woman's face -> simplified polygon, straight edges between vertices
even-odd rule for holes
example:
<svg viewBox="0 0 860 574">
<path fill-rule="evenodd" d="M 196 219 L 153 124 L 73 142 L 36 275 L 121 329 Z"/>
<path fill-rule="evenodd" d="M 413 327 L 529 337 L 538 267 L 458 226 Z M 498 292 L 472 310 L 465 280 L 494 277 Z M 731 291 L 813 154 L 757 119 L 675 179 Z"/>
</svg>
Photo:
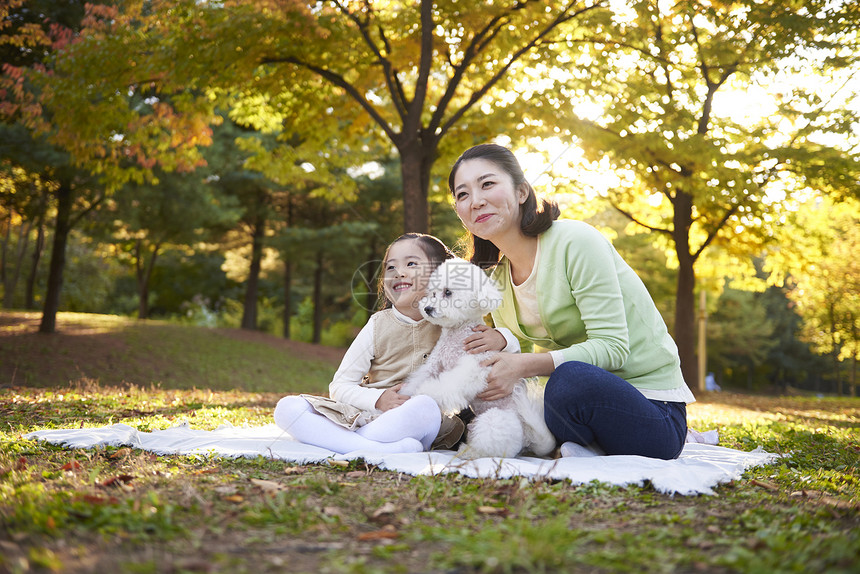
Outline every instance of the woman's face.
<svg viewBox="0 0 860 574">
<path fill-rule="evenodd" d="M 477 158 L 461 162 L 455 175 L 453 194 L 456 212 L 466 229 L 476 236 L 491 241 L 496 237 L 514 231 L 519 232 L 521 215 L 519 206 L 527 199 L 527 191 L 524 186 L 516 188 L 510 175 L 496 164 L 488 160 Z"/>
<path fill-rule="evenodd" d="M 426 291 L 427 281 L 431 271 L 431 263 L 417 239 L 403 239 L 390 246 L 386 259 L 383 263 L 383 290 L 386 297 L 398 311 L 415 319 L 421 319 L 418 311 L 418 302 L 424 295 Z"/>
</svg>

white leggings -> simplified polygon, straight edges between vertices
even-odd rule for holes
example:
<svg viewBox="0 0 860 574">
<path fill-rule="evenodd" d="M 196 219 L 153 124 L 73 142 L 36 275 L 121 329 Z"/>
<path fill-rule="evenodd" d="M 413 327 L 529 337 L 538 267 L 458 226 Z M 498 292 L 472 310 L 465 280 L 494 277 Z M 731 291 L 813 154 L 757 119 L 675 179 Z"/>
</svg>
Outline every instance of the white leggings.
<svg viewBox="0 0 860 574">
<path fill-rule="evenodd" d="M 441 421 L 441 413 L 435 401 L 423 394 L 411 398 L 400 406 L 385 412 L 369 423 L 352 431 L 341 426 L 316 412 L 306 400 L 299 396 L 286 396 L 279 401 L 273 414 L 276 425 L 301 442 L 321 447 L 342 454 L 358 450 L 365 450 L 382 453 L 417 452 L 428 450 L 439 432 Z"/>
</svg>

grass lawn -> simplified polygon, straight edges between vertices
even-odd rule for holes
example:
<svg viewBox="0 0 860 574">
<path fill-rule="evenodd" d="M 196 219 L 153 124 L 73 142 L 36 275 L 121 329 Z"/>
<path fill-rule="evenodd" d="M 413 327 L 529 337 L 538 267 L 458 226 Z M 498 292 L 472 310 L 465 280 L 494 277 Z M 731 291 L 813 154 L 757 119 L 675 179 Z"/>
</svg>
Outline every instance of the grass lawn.
<svg viewBox="0 0 860 574">
<path fill-rule="evenodd" d="M 414 477 L 380 470 L 362 463 L 301 466 L 262 458 L 230 460 L 155 455 L 126 447 L 72 451 L 21 438 L 35 429 L 107 425 L 120 421 L 143 430 L 162 429 L 187 419 L 194 428 L 214 428 L 222 423 L 267 424 L 277 398 L 290 392 L 323 392 L 343 351 L 296 344 L 253 333 L 239 333 L 99 316 L 60 314 L 58 335 L 36 335 L 37 315 L 2 312 L 0 322 L 0 572 L 84 572 L 115 573 L 246 572 L 424 573 L 461 572 L 860 572 L 860 416 L 860 399 L 847 399 L 708 394 L 688 408 L 691 426 L 700 430 L 719 428 L 722 445 L 749 451 L 757 446 L 786 455 L 779 463 L 749 470 L 742 480 L 717 487 L 715 496 L 675 497 L 659 494 L 648 485 L 620 488 L 597 483 L 470 479 L 457 475 Z"/>
</svg>

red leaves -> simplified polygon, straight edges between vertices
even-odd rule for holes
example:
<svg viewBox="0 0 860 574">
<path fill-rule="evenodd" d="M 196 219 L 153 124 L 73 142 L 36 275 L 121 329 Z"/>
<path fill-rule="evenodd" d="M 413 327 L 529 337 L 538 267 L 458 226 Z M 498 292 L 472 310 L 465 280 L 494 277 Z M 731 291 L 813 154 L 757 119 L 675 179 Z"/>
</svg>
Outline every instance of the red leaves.
<svg viewBox="0 0 860 574">
<path fill-rule="evenodd" d="M 5 467 L 0 468 L 0 476 L 3 476 L 13 471 L 21 471 L 27 469 L 27 459 L 22 456 L 11 466 Z"/>
<path fill-rule="evenodd" d="M 84 494 L 78 499 L 93 505 L 100 505 L 117 504 L 119 501 L 119 499 L 113 496 L 106 497 L 88 494 Z"/>
<path fill-rule="evenodd" d="M 66 471 L 76 472 L 81 470 L 82 466 L 76 460 L 72 460 L 61 467 L 61 470 Z"/>
<path fill-rule="evenodd" d="M 131 488 L 127 485 L 135 478 L 133 475 L 127 475 L 123 474 L 108 479 L 102 483 L 97 484 L 98 487 L 105 488 L 109 487 L 124 488 Z"/>
<path fill-rule="evenodd" d="M 356 538 L 360 541 L 368 541 L 389 540 L 398 538 L 400 535 L 393 525 L 385 525 L 382 529 L 374 531 L 362 533 Z"/>
</svg>

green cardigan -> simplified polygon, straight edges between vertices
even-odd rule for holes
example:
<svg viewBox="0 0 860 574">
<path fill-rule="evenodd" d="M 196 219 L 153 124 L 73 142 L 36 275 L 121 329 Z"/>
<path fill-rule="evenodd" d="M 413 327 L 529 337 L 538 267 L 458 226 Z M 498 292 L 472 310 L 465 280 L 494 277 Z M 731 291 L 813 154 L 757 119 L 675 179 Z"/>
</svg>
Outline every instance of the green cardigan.
<svg viewBox="0 0 860 574">
<path fill-rule="evenodd" d="M 560 350 L 565 360 L 589 363 L 614 373 L 640 389 L 669 390 L 686 386 L 681 371 L 677 347 L 642 281 L 603 235 L 593 227 L 583 222 L 559 219 L 539 237 L 540 246 L 536 280 L 540 318 L 549 338 L 530 336 L 519 322 L 507 258 L 502 258 L 492 275 L 503 293 L 503 303 L 492 315 L 495 326 L 509 328 L 519 340 L 524 353 L 536 345 L 549 350 Z"/>
</svg>

